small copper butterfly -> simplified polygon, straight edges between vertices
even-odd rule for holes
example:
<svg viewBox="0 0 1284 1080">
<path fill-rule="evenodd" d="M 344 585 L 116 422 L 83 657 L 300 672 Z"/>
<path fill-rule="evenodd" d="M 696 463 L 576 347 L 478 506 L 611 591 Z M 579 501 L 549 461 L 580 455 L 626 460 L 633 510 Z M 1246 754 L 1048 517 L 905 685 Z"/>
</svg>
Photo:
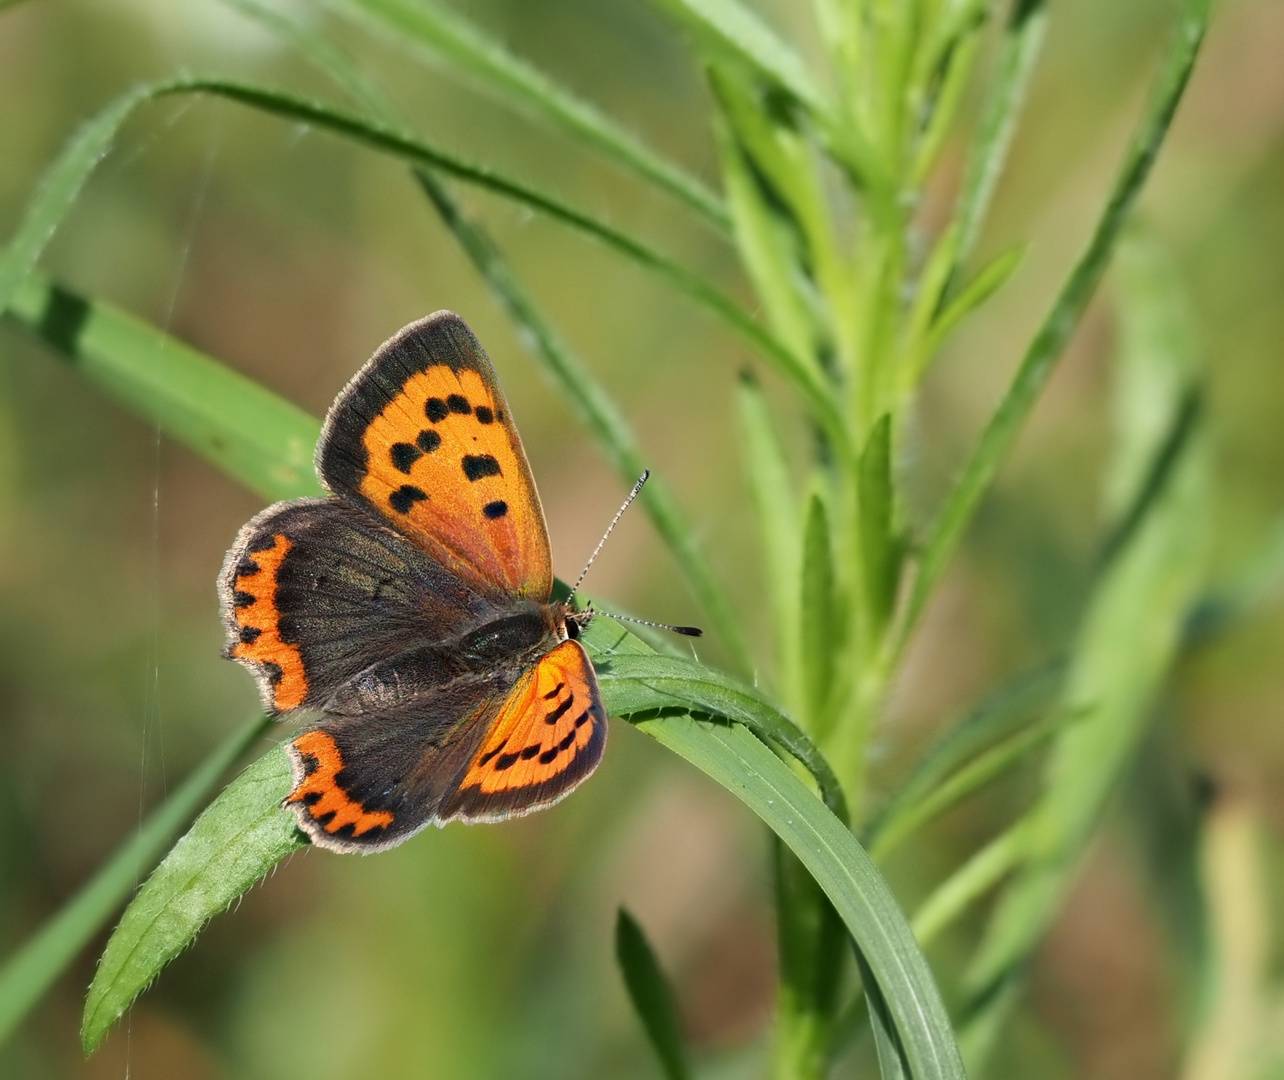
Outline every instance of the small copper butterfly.
<svg viewBox="0 0 1284 1080">
<path fill-rule="evenodd" d="M 551 598 L 553 576 L 547 527 L 525 453 L 491 362 L 462 318 L 440 311 L 405 328 L 381 346 L 338 396 L 328 414 L 316 452 L 317 471 L 330 496 L 277 502 L 244 525 L 226 558 L 218 583 L 230 657 L 254 672 L 267 710 L 278 715 L 317 709 L 322 717 L 287 743 L 294 785 L 284 801 L 315 844 L 341 852 L 372 852 L 398 844 L 430 823 L 499 820 L 552 805 L 588 777 L 603 757 L 608 724 L 593 666 L 577 636 L 591 614 Z"/>
</svg>

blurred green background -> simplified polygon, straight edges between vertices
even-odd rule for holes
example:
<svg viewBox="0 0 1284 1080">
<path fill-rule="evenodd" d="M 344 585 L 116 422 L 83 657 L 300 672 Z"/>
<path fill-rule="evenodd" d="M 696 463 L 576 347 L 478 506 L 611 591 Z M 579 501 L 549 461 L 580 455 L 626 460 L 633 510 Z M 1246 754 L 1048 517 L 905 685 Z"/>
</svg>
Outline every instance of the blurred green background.
<svg viewBox="0 0 1284 1080">
<path fill-rule="evenodd" d="M 75 1036 L 97 949 L 87 951 L 0 1054 L 4 1077 L 650 1077 L 658 1074 L 613 965 L 612 930 L 618 904 L 635 912 L 676 981 L 687 1031 L 712 1075 L 755 1076 L 773 1005 L 774 951 L 766 836 L 731 797 L 624 724 L 615 724 L 606 761 L 591 784 L 552 811 L 495 827 L 448 826 L 374 859 L 300 853 L 207 930 L 86 1063 Z M 251 678 L 218 656 L 222 636 L 213 584 L 226 547 L 260 502 L 117 408 L 40 346 L 6 325 L 0 332 L 0 944 L 6 954 L 77 888 L 178 781 L 256 707 Z M 318 414 L 375 346 L 404 323 L 441 307 L 462 313 L 499 368 L 538 480 L 562 577 L 575 576 L 623 493 L 401 166 L 227 103 L 183 99 L 146 107 L 96 174 L 41 265 L 81 291 L 127 307 Z M 1143 208 L 1177 260 L 1203 340 L 1218 471 L 1214 585 L 1265 548 L 1284 506 L 1284 7 L 1277 0 L 1224 0 Z M 1114 321 L 1108 287 L 1084 324 L 923 627 L 877 744 L 886 783 L 942 723 L 1002 679 L 1056 653 L 1072 633 L 1092 566 Z M 1161 1 L 1053 3 L 1049 39 L 980 255 L 1031 243 L 1018 276 L 959 336 L 929 383 L 902 467 L 925 515 L 942 493 L 1089 228 L 1139 105 L 1173 6 Z M 606 251 L 491 198 L 466 190 L 460 198 L 487 223 L 544 309 L 626 409 L 656 469 L 674 485 L 765 656 L 766 642 L 731 395 L 746 353 L 703 315 Z M 0 15 L 0 229 L 9 234 L 42 171 L 79 121 L 134 82 L 187 69 L 328 93 L 328 86 L 257 27 L 218 3 L 26 1 Z M 1142 859 L 1123 808 L 1113 815 L 1037 964 L 1029 1000 L 1004 1043 L 1001 1075 L 1144 1078 L 1176 1075 L 1182 1026 Z M 645 0 L 482 0 L 458 6 L 525 55 L 707 178 L 714 174 L 704 88 L 679 39 Z M 724 248 L 694 221 L 556 136 L 350 30 L 334 28 L 432 140 L 551 189 L 729 281 L 734 268 Z M 1284 820 L 1284 612 L 1271 607 L 1184 661 L 1161 712 L 1178 776 L 1210 776 L 1258 817 L 1271 866 Z M 593 593 L 653 619 L 700 621 L 642 514 L 627 517 L 592 572 Z M 891 879 L 908 904 L 1025 803 L 1031 787 L 1020 775 L 968 804 L 894 862 Z M 807 6 L 776 0 L 762 10 L 805 48 L 811 42 Z M 937 194 L 945 206 L 962 163 L 948 151 Z M 949 966 L 949 937 L 930 956 Z"/>
</svg>

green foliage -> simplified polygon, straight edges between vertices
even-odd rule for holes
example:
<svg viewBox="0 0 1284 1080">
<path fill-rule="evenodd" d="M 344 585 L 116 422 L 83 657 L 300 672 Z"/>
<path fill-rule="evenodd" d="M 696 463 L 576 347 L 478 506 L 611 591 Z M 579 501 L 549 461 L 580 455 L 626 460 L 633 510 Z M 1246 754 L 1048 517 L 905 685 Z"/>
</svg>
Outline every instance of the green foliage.
<svg viewBox="0 0 1284 1080">
<path fill-rule="evenodd" d="M 617 913 L 616 932 L 616 955 L 633 1007 L 639 1016 L 669 1080 L 686 1080 L 692 1075 L 681 1030 L 681 1024 L 673 991 L 640 925 L 623 907 Z"/>
<path fill-rule="evenodd" d="M 742 444 L 762 556 L 761 590 L 774 638 L 760 688 L 744 602 L 730 593 L 670 486 L 657 476 L 641 496 L 649 517 L 741 678 L 688 658 L 658 654 L 633 635 L 599 618 L 585 632 L 607 706 L 733 793 L 775 834 L 780 989 L 771 1068 L 778 1080 L 817 1080 L 829 1074 L 861 997 L 882 1077 L 962 1078 L 964 1061 L 922 946 L 1003 882 L 967 974 L 962 1046 L 971 1062 L 983 1062 L 1115 788 L 1133 759 L 1195 603 L 1210 513 L 1198 376 L 1173 278 L 1156 250 L 1137 240 L 1124 263 L 1115 449 L 1103 501 L 1109 528 L 1070 654 L 976 708 L 921 755 L 876 818 L 869 818 L 871 743 L 914 630 L 1116 252 L 1189 78 L 1208 19 L 1208 0 L 1184 0 L 1149 103 L 1085 248 L 1047 311 L 951 491 L 921 536 L 910 519 L 903 463 L 922 380 L 954 330 L 1018 272 L 1024 244 L 971 268 L 973 251 L 1007 155 L 1047 20 L 1041 0 L 1015 3 L 989 51 L 990 4 L 817 0 L 815 11 L 825 70 L 738 0 L 667 0 L 660 6 L 689 41 L 709 81 L 721 196 L 459 14 L 413 0 L 328 0 L 326 7 L 562 133 L 694 216 L 739 257 L 740 281 L 723 283 L 564 199 L 415 135 L 379 86 L 319 27 L 248 0 L 225 0 L 299 53 L 351 100 L 346 107 L 247 81 L 187 75 L 142 85 L 115 100 L 76 133 L 51 167 L 0 260 L 0 313 L 48 345 L 95 386 L 266 499 L 319 491 L 309 463 L 319 426 L 306 412 L 143 321 L 42 277 L 33 268 L 122 125 L 147 101 L 205 95 L 320 131 L 402 163 L 618 477 L 629 483 L 647 464 L 645 448 L 620 408 L 547 317 L 491 235 L 458 203 L 450 182 L 474 187 L 590 238 L 712 314 L 770 374 L 744 371 L 737 391 Z M 290 785 L 287 761 L 278 748 L 253 763 L 209 805 L 133 898 L 104 952 L 85 1009 L 82 1043 L 90 1051 L 148 984 L 218 914 L 305 840 L 280 804 Z M 6 1034 L 123 898 L 124 890 L 246 745 L 248 736 L 215 752 L 130 844 L 0 974 L 0 1035 Z M 911 926 L 875 862 L 919 835 L 933 819 L 1047 747 L 1047 764 L 1032 806 L 933 889 Z M 672 992 L 638 924 L 621 908 L 615 946 L 632 1002 L 669 1078 L 694 1076 Z M 979 59 L 993 55 L 987 89 L 951 218 L 925 239 L 916 213 L 970 93 Z M 762 321 L 736 297 L 750 290 Z"/>
</svg>

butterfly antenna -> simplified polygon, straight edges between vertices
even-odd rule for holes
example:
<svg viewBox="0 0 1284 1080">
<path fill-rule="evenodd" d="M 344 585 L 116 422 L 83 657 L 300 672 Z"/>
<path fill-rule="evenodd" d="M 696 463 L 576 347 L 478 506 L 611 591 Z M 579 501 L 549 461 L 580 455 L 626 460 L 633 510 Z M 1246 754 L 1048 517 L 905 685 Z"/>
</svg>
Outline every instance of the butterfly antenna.
<svg viewBox="0 0 1284 1080">
<path fill-rule="evenodd" d="M 666 624 L 613 613 L 595 608 L 593 612 L 615 620 L 634 623 L 668 631 L 684 636 L 695 637 L 701 637 L 703 633 L 702 629 L 692 626 Z"/>
<path fill-rule="evenodd" d="M 571 598 L 576 594 L 580 585 L 620 519 L 631 503 L 636 497 L 649 477 L 649 470 L 644 470 L 631 491 L 615 515 L 602 538 L 594 550 L 571 590 Z"/>
<path fill-rule="evenodd" d="M 649 477 L 649 470 L 644 470 L 631 491 L 615 515 L 602 538 L 594 550 L 571 590 L 570 596 L 574 597 L 591 566 L 624 513 L 639 493 Z M 702 629 L 691 626 L 680 626 L 650 621 L 594 609 L 590 606 L 584 614 L 590 617 L 595 612 L 616 620 L 635 623 L 669 631 L 685 636 L 698 637 L 702 636 Z"/>
</svg>

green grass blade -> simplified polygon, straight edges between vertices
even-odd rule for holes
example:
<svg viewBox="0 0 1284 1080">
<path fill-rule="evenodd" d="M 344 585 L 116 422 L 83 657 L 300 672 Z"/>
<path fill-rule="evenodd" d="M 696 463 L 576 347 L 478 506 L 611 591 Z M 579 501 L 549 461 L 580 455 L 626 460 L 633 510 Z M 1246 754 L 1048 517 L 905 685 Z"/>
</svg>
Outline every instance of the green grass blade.
<svg viewBox="0 0 1284 1080">
<path fill-rule="evenodd" d="M 356 16 L 384 33 L 392 41 L 418 55 L 426 53 L 464 71 L 501 100 L 549 122 L 685 203 L 722 231 L 730 227 L 726 211 L 717 195 L 693 176 L 668 161 L 595 108 L 569 92 L 526 61 L 514 55 L 472 23 L 439 5 L 411 0 L 328 0 L 329 6 Z"/>
<path fill-rule="evenodd" d="M 1149 104 L 1087 248 L 1074 267 L 1022 359 L 1017 372 L 931 528 L 900 632 L 898 644 L 902 648 L 980 501 L 1016 439 L 1045 382 L 1069 340 L 1107 266 L 1167 132 L 1195 62 L 1207 23 L 1209 0 L 1184 0 L 1177 27 Z"/>
<path fill-rule="evenodd" d="M 93 938 L 136 885 L 140 874 L 157 858 L 184 823 L 190 820 L 219 779 L 267 728 L 269 721 L 261 715 L 234 733 L 201 764 L 88 881 L 60 910 L 37 930 L 0 968 L 0 1045 L 9 1036 L 57 978 Z"/>
<path fill-rule="evenodd" d="M 607 392 L 555 334 L 517 280 L 505 258 L 481 227 L 462 214 L 448 190 L 430 174 L 419 174 L 418 179 L 443 220 L 515 324 L 523 332 L 519 335 L 587 428 L 624 484 L 632 484 L 647 466 L 647 459 L 629 424 Z M 641 504 L 672 553 L 687 584 L 709 618 L 738 668 L 747 674 L 754 666 L 738 617 L 668 486 L 654 472 L 640 496 Z"/>
<path fill-rule="evenodd" d="M 16 232 L 0 256 L 0 314 L 7 309 L 16 291 L 76 199 L 85 180 L 109 149 L 120 127 L 138 105 L 153 96 L 153 87 L 143 86 L 123 95 L 78 130 L 53 166 L 48 169 Z"/>
<path fill-rule="evenodd" d="M 894 491 L 892 475 L 891 416 L 885 413 L 874 425 L 859 462 L 858 483 L 861 566 L 869 628 L 879 635 L 890 616 L 898 591 L 901 563 L 901 546 L 894 530 Z"/>
<path fill-rule="evenodd" d="M 632 237 L 548 195 L 484 166 L 472 164 L 438 149 L 391 125 L 281 91 L 230 80 L 191 78 L 142 86 L 115 101 L 76 135 L 49 172 L 17 233 L 0 259 L 0 311 L 36 259 L 123 122 L 138 105 L 163 96 L 196 93 L 226 98 L 277 116 L 320 129 L 413 165 L 431 168 L 535 210 L 592 237 L 660 277 L 714 315 L 814 398 L 821 419 L 833 427 L 841 446 L 843 426 L 822 391 L 819 395 L 801 361 L 753 320 L 736 302 L 697 274 Z"/>
<path fill-rule="evenodd" d="M 863 956 L 857 951 L 857 957 L 878 1063 L 880 1077 L 884 1080 L 912 1080 L 903 1049 L 900 1044 L 889 1008 L 873 973 Z"/>
<path fill-rule="evenodd" d="M 92 301 L 33 274 L 21 285 L 5 318 L 39 337 L 73 365 L 75 369 L 138 416 L 154 423 L 167 435 L 182 443 L 235 479 L 271 500 L 322 493 L 313 468 L 313 451 L 320 428 L 319 422 L 302 410 L 224 365 L 108 304 Z"/>
<path fill-rule="evenodd" d="M 189 945 L 204 924 L 264 876 L 279 860 L 309 843 L 298 829 L 295 816 L 280 807 L 292 784 L 289 763 L 284 751 L 278 747 L 245 769 L 202 814 L 137 893 L 108 942 L 86 999 L 81 1035 L 84 1052 L 91 1053 L 119 1017 L 168 962 Z"/>
<path fill-rule="evenodd" d="M 750 485 L 763 550 L 765 576 L 768 583 L 776 650 L 778 697 L 796 709 L 800 704 L 800 615 L 795 584 L 800 578 L 801 544 L 795 489 L 785 451 L 772 417 L 769 403 L 758 380 L 749 372 L 740 379 L 739 401 L 746 474 Z"/>
<path fill-rule="evenodd" d="M 676 21 L 690 30 L 706 50 L 733 58 L 816 113 L 824 113 L 828 107 L 820 88 L 800 55 L 771 29 L 756 13 L 735 0 L 661 0 L 661 5 Z"/>
<path fill-rule="evenodd" d="M 1021 819 L 974 854 L 931 893 L 914 915 L 912 926 L 919 943 L 925 948 L 975 901 L 990 890 L 1019 864 L 1026 853 L 1028 819 Z"/>
<path fill-rule="evenodd" d="M 829 521 L 825 505 L 819 494 L 813 492 L 809 500 L 804 526 L 801 590 L 802 671 L 805 708 L 804 714 L 810 731 L 820 733 L 825 731 L 827 706 L 834 688 L 836 651 L 841 646 L 842 628 Z"/>
<path fill-rule="evenodd" d="M 741 799 L 786 843 L 813 875 L 838 912 L 868 964 L 885 999 L 914 1080 L 964 1077 L 946 1011 L 930 972 L 899 907 L 877 869 L 847 828 L 816 799 L 791 769 L 745 727 L 699 723 L 683 716 L 644 721 L 638 725 Z"/>
<path fill-rule="evenodd" d="M 958 237 L 954 265 L 960 267 L 970 255 L 1003 168 L 1025 97 L 1030 75 L 1041 47 L 1047 20 L 1046 0 L 1017 0 L 1012 6 L 995 67 L 994 80 L 987 94 L 977 135 L 973 143 L 954 219 Z"/>
<path fill-rule="evenodd" d="M 641 927 L 628 911 L 622 907 L 618 911 L 615 937 L 616 957 L 635 1011 L 640 1019 L 668 1080 L 687 1080 L 692 1075 L 689 1065 L 674 993 Z"/>
<path fill-rule="evenodd" d="M 866 830 L 864 841 L 868 849 L 879 857 L 888 852 L 895 843 L 886 838 L 901 831 L 900 821 L 951 776 L 990 747 L 1015 734 L 1027 723 L 1030 713 L 1053 703 L 1065 678 L 1065 663 L 1057 661 L 1013 680 L 996 691 L 948 727 L 918 760 L 908 777 L 900 783 L 887 803 Z"/>
<path fill-rule="evenodd" d="M 1049 759 L 1043 794 L 1031 813 L 1030 842 L 1024 866 L 1003 894 L 966 979 L 977 999 L 988 998 L 1021 968 L 1054 915 L 1106 803 L 1128 767 L 1145 732 L 1151 704 L 1181 644 L 1181 631 L 1200 577 L 1211 520 L 1207 440 L 1198 429 L 1184 439 L 1178 459 L 1166 470 L 1167 482 L 1159 493 L 1149 491 L 1150 462 L 1164 456 L 1197 374 L 1190 333 L 1176 329 L 1184 323 L 1184 306 L 1167 288 L 1154 288 L 1154 265 L 1127 246 L 1121 263 L 1124 304 L 1120 374 L 1116 381 L 1119 434 L 1107 496 L 1111 504 L 1125 497 L 1150 507 L 1103 572 L 1088 609 L 1068 672 L 1062 706 L 1083 714 L 1059 738 Z"/>
<path fill-rule="evenodd" d="M 973 759 L 923 797 L 908 806 L 879 831 L 877 847 L 871 847 L 871 854 L 877 859 L 883 858 L 911 834 L 1009 769 L 1014 767 L 1029 754 L 1046 743 L 1075 718 L 1075 714 L 1061 710 L 1044 717 L 1005 739 Z"/>
</svg>

